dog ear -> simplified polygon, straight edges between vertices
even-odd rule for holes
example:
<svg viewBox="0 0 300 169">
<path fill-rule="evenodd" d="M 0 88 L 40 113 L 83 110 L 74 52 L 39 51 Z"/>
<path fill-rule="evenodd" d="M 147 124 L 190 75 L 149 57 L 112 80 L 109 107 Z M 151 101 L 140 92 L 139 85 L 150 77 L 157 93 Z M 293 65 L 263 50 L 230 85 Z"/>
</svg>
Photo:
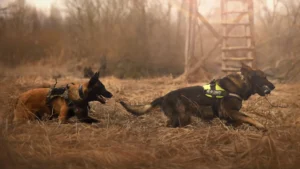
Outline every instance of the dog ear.
<svg viewBox="0 0 300 169">
<path fill-rule="evenodd" d="M 249 66 L 242 62 L 241 65 L 242 65 L 241 70 L 241 72 L 243 75 L 247 75 L 253 71 L 253 69 Z"/>
<path fill-rule="evenodd" d="M 95 73 L 91 78 L 89 81 L 88 86 L 89 87 L 90 87 L 96 84 L 99 80 L 98 81 L 99 77 L 99 72 L 95 72 Z"/>
<path fill-rule="evenodd" d="M 98 79 L 100 75 L 98 70 L 97 72 L 94 72 L 96 73 L 92 76 L 96 76 L 94 77 Z"/>
</svg>

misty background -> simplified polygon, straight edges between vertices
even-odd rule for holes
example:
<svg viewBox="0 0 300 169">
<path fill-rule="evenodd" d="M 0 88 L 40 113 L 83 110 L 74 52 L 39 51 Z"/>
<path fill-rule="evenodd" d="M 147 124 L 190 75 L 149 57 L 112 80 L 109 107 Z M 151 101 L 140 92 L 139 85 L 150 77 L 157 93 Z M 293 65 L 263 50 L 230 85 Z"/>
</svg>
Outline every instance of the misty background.
<svg viewBox="0 0 300 169">
<path fill-rule="evenodd" d="M 69 73 L 80 74 L 85 67 L 91 66 L 93 70 L 98 70 L 105 61 L 106 67 L 106 74 L 115 76 L 119 78 L 133 78 L 163 76 L 168 75 L 178 76 L 184 72 L 185 25 L 187 21 L 187 10 L 182 0 L 68 0 L 56 1 L 52 4 L 43 6 L 34 5 L 32 1 L 18 0 L 2 1 L 0 3 L 0 67 L 5 68 L 11 68 L 40 65 L 45 70 L 63 75 Z M 299 74 L 300 42 L 300 0 L 254 0 L 255 8 L 255 32 L 257 65 L 271 76 L 280 80 L 300 80 Z M 217 40 L 213 36 L 200 21 L 196 29 L 195 46 L 195 58 L 201 59 L 212 47 Z M 221 35 L 220 12 L 220 0 L 198 0 L 198 9 Z M 206 74 L 219 74 L 221 69 L 221 47 L 215 51 L 211 57 L 205 60 L 204 69 Z M 231 8 L 239 8 L 234 6 Z"/>
</svg>

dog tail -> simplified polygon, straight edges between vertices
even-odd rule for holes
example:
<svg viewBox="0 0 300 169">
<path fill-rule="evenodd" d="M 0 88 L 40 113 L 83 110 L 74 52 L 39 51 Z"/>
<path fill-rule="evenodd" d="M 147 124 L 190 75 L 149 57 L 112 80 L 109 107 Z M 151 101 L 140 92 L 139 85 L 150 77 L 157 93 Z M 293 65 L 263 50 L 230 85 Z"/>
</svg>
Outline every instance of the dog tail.
<svg viewBox="0 0 300 169">
<path fill-rule="evenodd" d="M 149 104 L 143 105 L 139 105 L 135 106 L 129 105 L 122 101 L 120 101 L 120 103 L 127 111 L 136 116 L 139 116 L 147 113 L 151 111 L 152 109 L 161 105 L 164 98 L 162 97 L 160 97 L 154 100 Z"/>
</svg>

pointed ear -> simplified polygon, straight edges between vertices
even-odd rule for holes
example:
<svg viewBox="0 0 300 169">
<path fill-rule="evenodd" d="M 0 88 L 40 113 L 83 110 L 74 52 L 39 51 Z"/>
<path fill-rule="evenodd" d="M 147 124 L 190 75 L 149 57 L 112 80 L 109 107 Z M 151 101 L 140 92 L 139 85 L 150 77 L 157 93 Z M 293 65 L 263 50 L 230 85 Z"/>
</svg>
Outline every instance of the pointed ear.
<svg viewBox="0 0 300 169">
<path fill-rule="evenodd" d="M 251 72 L 252 71 L 254 70 L 249 66 L 242 62 L 241 65 L 242 65 L 241 69 L 241 73 L 244 75 L 245 75 Z"/>
<path fill-rule="evenodd" d="M 98 82 L 99 76 L 99 72 L 95 72 L 95 73 L 91 78 L 89 81 L 88 86 L 89 87 L 93 86 L 94 85 Z"/>
<path fill-rule="evenodd" d="M 98 70 L 97 72 L 95 72 L 94 76 L 98 79 L 100 75 Z"/>
</svg>

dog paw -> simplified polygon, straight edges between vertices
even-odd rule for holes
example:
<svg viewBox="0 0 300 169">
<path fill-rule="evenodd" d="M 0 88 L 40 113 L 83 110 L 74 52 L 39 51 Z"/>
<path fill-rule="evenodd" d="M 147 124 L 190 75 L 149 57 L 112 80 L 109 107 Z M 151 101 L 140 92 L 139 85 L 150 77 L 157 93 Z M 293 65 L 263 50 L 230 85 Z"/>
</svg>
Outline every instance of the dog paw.
<svg viewBox="0 0 300 169">
<path fill-rule="evenodd" d="M 88 124 L 95 123 L 99 123 L 100 121 L 96 119 L 90 117 L 84 118 L 80 119 L 80 121 L 84 123 L 90 123 Z"/>
<path fill-rule="evenodd" d="M 257 129 L 258 129 L 264 132 L 267 132 L 268 130 L 265 126 L 261 125 L 259 125 L 258 127 L 257 125 Z"/>
<path fill-rule="evenodd" d="M 268 132 L 268 129 L 266 128 L 260 129 L 264 132 Z"/>
<path fill-rule="evenodd" d="M 127 106 L 127 105 L 124 101 L 120 100 L 122 101 L 117 101 L 123 106 Z"/>
<path fill-rule="evenodd" d="M 61 124 L 67 124 L 67 121 L 65 120 L 61 120 L 60 118 L 59 122 L 59 126 Z"/>
</svg>

